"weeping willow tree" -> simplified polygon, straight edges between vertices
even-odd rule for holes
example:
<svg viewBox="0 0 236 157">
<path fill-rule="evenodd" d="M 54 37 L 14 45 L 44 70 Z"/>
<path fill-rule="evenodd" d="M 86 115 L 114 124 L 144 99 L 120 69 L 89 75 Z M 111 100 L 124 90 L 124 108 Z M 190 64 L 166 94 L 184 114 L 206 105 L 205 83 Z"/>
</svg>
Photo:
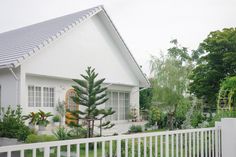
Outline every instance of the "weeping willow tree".
<svg viewBox="0 0 236 157">
<path fill-rule="evenodd" d="M 236 76 L 232 76 L 234 77 L 229 77 L 225 79 L 226 80 L 222 82 L 221 85 L 218 95 L 218 99 L 217 104 L 218 110 L 222 110 L 231 111 L 236 109 Z"/>
<path fill-rule="evenodd" d="M 174 120 L 176 113 L 177 108 L 180 103 L 183 99 L 187 93 L 187 89 L 189 82 L 188 76 L 193 66 L 192 65 L 191 58 L 186 48 L 179 46 L 177 40 L 170 41 L 175 45 L 168 50 L 167 55 L 163 55 L 160 57 L 156 57 L 152 56 L 150 61 L 151 71 L 154 77 L 153 80 L 153 94 L 152 103 L 159 106 L 163 110 L 167 113 L 167 124 L 169 129 L 173 129 Z"/>
</svg>

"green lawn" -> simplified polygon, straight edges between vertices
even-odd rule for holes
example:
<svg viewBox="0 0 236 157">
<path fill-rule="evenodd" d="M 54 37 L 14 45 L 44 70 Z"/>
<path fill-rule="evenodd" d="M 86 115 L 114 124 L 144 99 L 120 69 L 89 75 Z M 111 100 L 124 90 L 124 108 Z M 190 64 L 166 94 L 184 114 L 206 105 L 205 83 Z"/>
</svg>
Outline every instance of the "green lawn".
<svg viewBox="0 0 236 157">
<path fill-rule="evenodd" d="M 146 152 L 147 156 L 150 156 L 150 140 L 148 137 L 146 140 Z M 131 156 L 132 152 L 132 140 L 128 140 L 128 156 Z M 137 139 L 134 141 L 135 143 L 134 149 L 135 157 L 138 156 L 138 141 Z M 85 157 L 85 145 L 81 145 L 80 148 L 80 157 Z M 101 143 L 99 143 L 97 149 L 97 156 L 100 157 L 102 156 L 102 150 Z M 144 151 L 144 139 L 141 139 L 140 147 L 141 149 L 141 156 L 143 157 Z M 153 157 L 155 154 L 155 139 L 156 138 L 152 137 L 152 151 Z M 121 148 L 122 152 L 122 156 L 125 156 L 125 142 L 126 141 L 122 140 L 122 144 Z M 51 148 L 51 151 L 53 151 L 50 155 L 50 157 L 56 157 L 57 155 L 56 148 Z M 114 140 L 112 146 L 113 157 L 116 153 L 116 143 Z M 106 142 L 105 147 L 105 154 L 109 154 L 109 142 Z M 28 157 L 32 157 L 32 151 L 28 150 L 25 151 L 25 156 Z M 89 157 L 93 157 L 94 155 L 94 148 L 90 148 L 89 151 Z M 61 149 L 61 153 L 62 151 L 65 155 L 67 151 L 67 150 L 66 146 L 62 146 Z M 43 152 L 39 152 L 41 151 L 38 149 L 37 150 L 37 157 L 43 157 Z M 161 147 L 160 143 L 160 139 L 159 137 L 158 146 L 158 156 L 160 156 L 160 152 Z M 71 153 L 75 153 L 76 151 L 76 147 L 77 146 L 73 145 L 71 147 Z M 163 149 L 163 156 L 165 156 L 165 145 L 166 144 L 164 144 L 162 149 Z M 170 154 L 171 152 L 171 142 L 169 146 L 170 148 Z M 165 143 L 165 140 L 163 137 L 163 144 L 164 142 Z M 176 151 L 175 147 L 174 150 L 175 151 Z M 179 150 L 179 154 L 180 156 L 180 152 Z M 184 149 L 183 152 L 184 154 Z"/>
</svg>

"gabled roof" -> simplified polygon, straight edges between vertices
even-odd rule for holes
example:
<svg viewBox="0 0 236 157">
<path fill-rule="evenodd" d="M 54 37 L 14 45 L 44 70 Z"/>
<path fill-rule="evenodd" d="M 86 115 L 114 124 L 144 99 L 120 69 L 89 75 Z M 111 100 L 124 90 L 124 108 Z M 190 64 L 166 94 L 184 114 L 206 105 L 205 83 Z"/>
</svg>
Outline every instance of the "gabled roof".
<svg viewBox="0 0 236 157">
<path fill-rule="evenodd" d="M 149 85 L 149 81 L 148 81 L 130 52 L 110 19 L 103 7 L 104 6 L 98 6 L 92 8 L 75 13 L 50 20 L 32 25 L 11 31 L 2 33 L 0 33 L 0 69 L 5 68 L 14 68 L 18 66 L 26 59 L 39 52 L 40 49 L 48 44 L 50 44 L 55 38 L 59 38 L 61 35 L 80 23 L 98 13 L 101 11 L 104 11 L 115 30 L 129 53 L 130 58 L 133 63 L 139 71 L 139 77 L 141 73 L 143 78 L 146 82 L 145 84 Z"/>
<path fill-rule="evenodd" d="M 60 36 L 72 27 L 102 10 L 103 9 L 99 6 L 72 14 L 57 18 L 43 22 L 32 25 L 11 31 L 0 34 L 0 68 L 7 67 L 17 67 L 21 62 L 23 60 L 35 53 L 37 49 L 44 46 Z"/>
</svg>

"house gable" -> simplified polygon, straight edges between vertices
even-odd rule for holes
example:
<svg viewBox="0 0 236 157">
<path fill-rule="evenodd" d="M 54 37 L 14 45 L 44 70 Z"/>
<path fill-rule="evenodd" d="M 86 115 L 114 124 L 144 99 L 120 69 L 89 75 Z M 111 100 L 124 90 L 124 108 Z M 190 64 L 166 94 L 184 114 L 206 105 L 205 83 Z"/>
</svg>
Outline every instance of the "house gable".
<svg viewBox="0 0 236 157">
<path fill-rule="evenodd" d="M 134 86 L 139 86 L 139 81 L 136 75 L 130 66 L 126 58 L 120 48 L 116 43 L 115 40 L 104 25 L 104 24 L 101 20 L 99 13 L 95 15 L 81 24 L 76 26 L 50 44 L 40 49 L 40 53 L 38 53 L 25 62 L 21 65 L 24 72 L 30 74 L 43 75 L 71 79 L 80 77 L 80 74 L 89 66 L 95 67 L 100 77 L 106 78 L 106 82 L 109 83 L 122 84 Z"/>
<path fill-rule="evenodd" d="M 3 43 L 0 47 L 0 68 L 13 68 L 17 67 L 26 61 L 26 65 L 29 61 L 35 54 L 37 57 L 39 52 L 48 51 L 44 49 L 50 48 L 63 38 L 67 37 L 69 33 L 80 27 L 77 26 L 83 25 L 92 19 L 93 22 L 100 27 L 98 32 L 102 33 L 106 33 L 111 36 L 104 38 L 107 44 L 111 46 L 113 44 L 116 48 L 117 55 L 122 55 L 126 63 L 125 69 L 120 71 L 127 71 L 131 70 L 130 74 L 131 73 L 138 79 L 138 83 L 140 87 L 149 87 L 149 82 L 144 75 L 118 32 L 105 10 L 101 5 L 97 7 L 91 8 L 86 10 L 54 19 L 30 26 L 19 29 L 12 31 L 0 34 L 0 39 L 1 43 Z M 86 42 L 91 43 L 91 41 L 101 44 L 94 40 L 83 40 L 83 37 L 88 37 L 82 33 L 80 33 L 81 37 L 78 45 L 80 44 L 82 51 L 84 46 L 83 43 Z M 57 55 L 64 56 L 58 52 L 55 57 L 59 57 Z M 67 51 L 73 48 L 67 47 Z M 63 75 L 66 77 L 70 77 L 70 75 Z M 91 35 L 90 30 L 87 35 Z M 92 48 L 97 48 L 94 44 Z M 41 68 L 37 66 L 37 71 Z M 94 22 L 98 19 L 99 22 Z M 72 44 L 76 41 L 71 41 Z M 94 56 L 99 55 L 97 54 L 93 54 Z M 122 64 L 124 62 L 118 61 Z M 53 65 L 50 64 L 48 68 Z M 78 42 L 77 38 L 74 39 Z M 105 38 L 109 38 L 107 41 Z M 22 67 L 28 67 L 23 65 Z M 29 68 L 25 70 L 31 70 Z M 37 61 L 33 62 L 36 64 Z M 113 59 L 110 58 L 109 61 Z M 13 43 L 15 44 L 8 44 Z M 104 55 L 100 53 L 99 54 Z"/>
</svg>

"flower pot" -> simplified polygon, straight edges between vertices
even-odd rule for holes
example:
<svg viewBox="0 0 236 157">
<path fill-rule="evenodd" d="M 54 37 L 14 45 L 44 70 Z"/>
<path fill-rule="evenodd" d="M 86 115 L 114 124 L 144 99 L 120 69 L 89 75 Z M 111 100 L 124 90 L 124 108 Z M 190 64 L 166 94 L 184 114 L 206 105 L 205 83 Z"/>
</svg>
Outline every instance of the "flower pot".
<svg viewBox="0 0 236 157">
<path fill-rule="evenodd" d="M 47 128 L 43 125 L 39 125 L 39 131 L 45 131 L 46 129 Z"/>
<path fill-rule="evenodd" d="M 34 124 L 30 124 L 27 126 L 31 129 L 35 130 L 36 126 Z"/>
<path fill-rule="evenodd" d="M 59 127 L 60 126 L 60 122 L 55 122 L 52 124 L 56 127 Z"/>
</svg>

